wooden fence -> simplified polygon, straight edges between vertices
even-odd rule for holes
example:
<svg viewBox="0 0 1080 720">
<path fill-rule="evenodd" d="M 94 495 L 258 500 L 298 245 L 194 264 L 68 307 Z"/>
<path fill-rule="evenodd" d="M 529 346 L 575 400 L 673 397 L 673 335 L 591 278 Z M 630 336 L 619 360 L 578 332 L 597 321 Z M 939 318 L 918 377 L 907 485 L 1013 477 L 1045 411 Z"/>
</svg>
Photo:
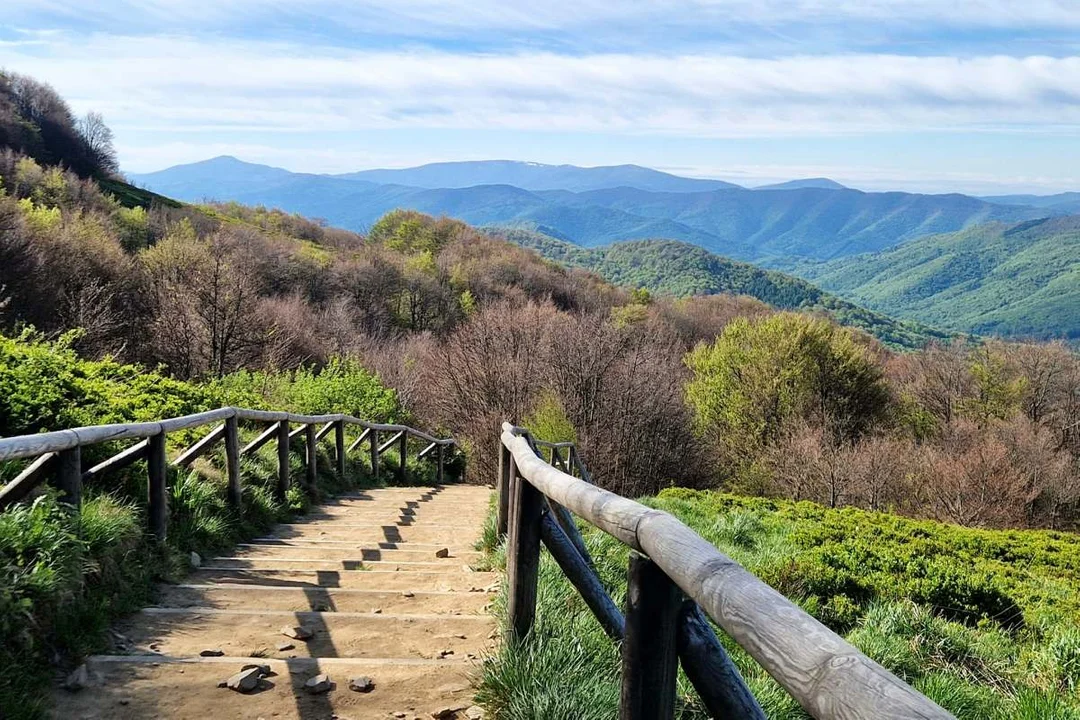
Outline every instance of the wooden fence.
<svg viewBox="0 0 1080 720">
<path fill-rule="evenodd" d="M 454 439 L 439 439 L 408 426 L 372 423 L 342 414 L 310 416 L 297 414 L 228 407 L 156 422 L 101 425 L 0 439 L 0 461 L 35 458 L 16 478 L 0 489 L 0 510 L 23 499 L 48 479 L 60 490 L 62 501 L 79 508 L 85 481 L 146 459 L 149 531 L 164 540 L 168 527 L 166 435 L 171 432 L 210 425 L 215 428 L 172 460 L 172 466 L 185 467 L 223 441 L 225 451 L 229 500 L 239 511 L 242 497 L 240 457 L 254 452 L 272 440 L 277 441 L 278 477 L 274 492 L 282 500 L 290 486 L 290 443 L 302 433 L 305 447 L 305 474 L 301 486 L 310 491 L 315 484 L 317 467 L 317 443 L 333 432 L 337 474 L 345 476 L 347 455 L 368 440 L 372 475 L 379 477 L 380 454 L 397 445 L 399 453 L 398 482 L 407 482 L 406 462 L 410 438 L 425 441 L 425 447 L 416 454 L 419 459 L 434 456 L 437 482 L 442 483 L 447 452 L 456 446 Z M 88 445 L 131 439 L 139 440 L 125 450 L 86 470 L 82 465 L 81 448 Z M 269 423 L 267 428 L 242 448 L 239 443 L 239 422 Z M 363 431 L 347 445 L 347 426 L 359 426 Z"/>
<path fill-rule="evenodd" d="M 543 542 L 609 636 L 622 642 L 621 720 L 671 719 L 675 709 L 675 682 L 680 663 L 713 718 L 764 719 L 764 714 L 717 638 L 704 612 L 754 659 L 812 716 L 821 720 L 942 720 L 953 717 L 733 561 L 674 517 L 591 485 L 572 443 L 538 443 L 523 429 L 504 423 L 501 437 L 499 482 L 499 531 L 508 535 L 507 555 L 509 628 L 514 641 L 525 642 L 534 623 L 540 548 Z M 625 614 L 615 606 L 600 581 L 570 511 L 631 548 Z M 550 450 L 550 464 L 541 457 L 541 448 Z"/>
</svg>

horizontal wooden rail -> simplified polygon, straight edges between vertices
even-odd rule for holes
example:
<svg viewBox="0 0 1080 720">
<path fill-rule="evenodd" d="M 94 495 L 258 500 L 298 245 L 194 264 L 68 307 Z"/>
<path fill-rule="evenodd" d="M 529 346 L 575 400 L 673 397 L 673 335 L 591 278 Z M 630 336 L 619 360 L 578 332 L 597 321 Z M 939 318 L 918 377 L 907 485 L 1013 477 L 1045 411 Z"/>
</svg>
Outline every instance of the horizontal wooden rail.
<svg viewBox="0 0 1080 720">
<path fill-rule="evenodd" d="M 160 421 L 92 426 L 0 439 L 0 462 L 30 458 L 35 458 L 15 479 L 0 488 L 0 510 L 27 497 L 49 476 L 59 490 L 61 500 L 77 508 L 81 503 L 83 481 L 130 465 L 139 460 L 147 461 L 147 516 L 151 531 L 159 538 L 164 539 L 168 522 L 167 462 L 165 437 L 168 433 L 212 424 L 217 426 L 177 457 L 173 465 L 184 467 L 223 440 L 225 450 L 229 502 L 240 512 L 242 499 L 240 456 L 254 452 L 276 437 L 278 448 L 278 479 L 274 490 L 279 499 L 284 499 L 290 487 L 290 439 L 296 434 L 305 434 L 305 489 L 312 490 L 316 476 L 316 442 L 333 432 L 335 443 L 335 470 L 341 476 L 345 475 L 347 453 L 369 436 L 372 440 L 372 473 L 378 475 L 378 436 L 380 432 L 395 433 L 394 439 L 399 439 L 402 460 L 399 478 L 405 480 L 404 463 L 409 436 L 425 439 L 436 451 L 436 476 L 441 484 L 444 473 L 445 449 L 458 446 L 454 438 L 437 438 L 419 430 L 402 425 L 371 423 L 346 414 L 312 415 L 225 407 L 218 409 Z M 135 438 L 138 442 L 86 471 L 82 470 L 80 450 L 83 446 Z M 272 424 L 244 448 L 239 445 L 239 425 L 240 421 Z M 345 443 L 345 425 L 355 425 L 363 428 L 360 438 L 346 450 Z M 295 433 L 290 433 L 290 423 L 298 426 Z"/>
<path fill-rule="evenodd" d="M 732 560 L 673 516 L 599 488 L 551 466 L 540 457 L 526 432 L 508 423 L 504 425 L 500 443 L 509 453 L 509 493 L 510 541 L 507 553 L 511 584 L 509 610 L 511 629 L 518 638 L 525 638 L 531 626 L 535 600 L 535 552 L 533 536 L 544 526 L 533 492 L 564 507 L 636 551 L 643 554 L 747 652 L 814 717 L 823 720 L 851 720 L 867 718 L 886 720 L 945 720 L 953 717 Z"/>
</svg>

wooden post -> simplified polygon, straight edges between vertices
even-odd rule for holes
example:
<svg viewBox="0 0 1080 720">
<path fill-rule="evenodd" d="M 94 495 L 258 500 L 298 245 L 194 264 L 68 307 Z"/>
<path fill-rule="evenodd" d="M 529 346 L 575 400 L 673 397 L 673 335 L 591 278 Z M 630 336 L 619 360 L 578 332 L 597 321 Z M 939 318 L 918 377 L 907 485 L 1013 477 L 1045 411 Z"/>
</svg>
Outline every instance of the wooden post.
<svg viewBox="0 0 1080 720">
<path fill-rule="evenodd" d="M 567 453 L 566 473 L 572 476 L 577 476 L 576 467 L 576 454 L 577 456 L 576 446 L 569 446 Z"/>
<path fill-rule="evenodd" d="M 766 720 L 766 715 L 743 680 L 738 670 L 721 644 L 704 614 L 694 601 L 686 599 L 680 611 L 678 634 L 678 651 L 683 669 L 709 713 L 713 718 L 736 718 L 748 720 Z"/>
<path fill-rule="evenodd" d="M 228 498 L 231 505 L 238 513 L 242 511 L 242 493 L 239 460 L 239 442 L 238 419 L 234 416 L 225 419 L 225 435 L 224 439 L 228 482 Z"/>
<path fill-rule="evenodd" d="M 56 461 L 55 485 L 60 492 L 60 501 L 72 506 L 77 515 L 81 507 L 82 484 L 81 449 L 78 445 L 74 447 L 59 452 Z"/>
<path fill-rule="evenodd" d="M 305 426 L 306 451 L 307 458 L 306 467 L 306 489 L 308 493 L 313 493 L 315 489 L 317 480 L 317 452 L 316 429 L 312 423 Z"/>
<path fill-rule="evenodd" d="M 148 478 L 148 516 L 150 532 L 160 541 L 164 541 L 167 535 L 168 515 L 166 433 L 159 433 L 149 437 L 147 452 Z"/>
<path fill-rule="evenodd" d="M 371 444 L 370 452 L 371 460 L 371 472 L 373 480 L 378 480 L 379 474 L 379 432 L 373 429 L 370 434 Z"/>
<path fill-rule="evenodd" d="M 277 447 L 279 468 L 276 493 L 280 501 L 285 501 L 290 484 L 290 451 L 289 424 L 288 420 L 281 420 L 277 426 Z"/>
<path fill-rule="evenodd" d="M 436 449 L 436 484 L 441 486 L 444 483 L 445 445 L 439 444 Z"/>
<path fill-rule="evenodd" d="M 622 678 L 619 720 L 669 720 L 673 719 L 678 666 L 677 639 L 678 618 L 682 599 L 678 587 L 649 559 L 632 551 L 629 565 L 625 620 L 625 637 L 622 647 Z"/>
<path fill-rule="evenodd" d="M 607 635 L 614 640 L 622 640 L 624 633 L 624 619 L 591 566 L 587 564 L 551 513 L 544 513 L 541 523 L 541 531 L 543 542 L 566 576 L 574 586 L 599 622 Z"/>
<path fill-rule="evenodd" d="M 339 478 L 344 479 L 346 474 L 346 455 L 345 432 L 345 423 L 343 419 L 336 423 L 334 428 L 335 438 L 335 449 L 336 455 L 337 471 Z"/>
<path fill-rule="evenodd" d="M 535 617 L 538 574 L 540 557 L 541 523 L 544 495 L 529 482 L 516 474 L 516 468 L 512 468 L 514 475 L 511 486 L 510 511 L 511 515 L 509 545 L 507 555 L 507 573 L 510 592 L 508 611 L 511 635 L 518 640 L 524 639 L 532 628 Z"/>
<path fill-rule="evenodd" d="M 397 480 L 400 485 L 405 485 L 407 482 L 407 469 L 406 465 L 407 457 L 407 445 L 409 433 L 406 429 L 401 434 L 399 442 L 399 453 L 400 461 L 397 476 Z"/>
<path fill-rule="evenodd" d="M 507 536 L 510 494 L 510 478 L 513 467 L 513 457 L 509 449 L 500 441 L 499 475 L 497 479 L 498 497 L 497 522 L 497 532 L 499 539 Z"/>
</svg>

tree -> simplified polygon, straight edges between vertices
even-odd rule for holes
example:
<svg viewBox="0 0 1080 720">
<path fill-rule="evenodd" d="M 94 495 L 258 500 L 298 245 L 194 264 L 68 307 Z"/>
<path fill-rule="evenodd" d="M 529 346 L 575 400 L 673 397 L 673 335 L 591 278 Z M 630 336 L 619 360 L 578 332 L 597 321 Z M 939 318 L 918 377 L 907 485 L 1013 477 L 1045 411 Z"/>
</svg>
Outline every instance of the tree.
<svg viewBox="0 0 1080 720">
<path fill-rule="evenodd" d="M 855 442 L 883 420 L 890 406 L 890 395 L 880 363 L 868 347 L 848 329 L 838 328 L 827 321 L 788 312 L 757 320 L 738 318 L 729 323 L 713 345 L 701 344 L 684 359 L 693 374 L 685 393 L 700 433 L 717 446 L 729 467 L 745 469 L 754 465 L 763 450 L 775 444 L 797 419 L 823 428 L 833 445 Z"/>
<path fill-rule="evenodd" d="M 92 158 L 100 173 L 111 175 L 119 173 L 119 164 L 113 142 L 113 134 L 111 130 L 106 124 L 103 117 L 99 112 L 90 111 L 78 122 L 77 129 L 85 141 Z"/>
</svg>

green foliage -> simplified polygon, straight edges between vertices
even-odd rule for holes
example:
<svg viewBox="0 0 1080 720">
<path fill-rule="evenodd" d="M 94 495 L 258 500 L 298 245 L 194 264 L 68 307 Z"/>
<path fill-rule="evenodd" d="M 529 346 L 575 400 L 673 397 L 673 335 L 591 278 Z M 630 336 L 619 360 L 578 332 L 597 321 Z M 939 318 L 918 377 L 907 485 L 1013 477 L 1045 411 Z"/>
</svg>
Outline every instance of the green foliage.
<svg viewBox="0 0 1080 720">
<path fill-rule="evenodd" d="M 820 264 L 798 267 L 799 274 L 840 295 L 880 311 L 958 331 L 1021 337 L 1080 339 L 1080 220 L 1072 216 L 1029 221 L 1017 224 L 990 223 L 947 234 L 919 238 L 880 252 L 841 258 Z"/>
<path fill-rule="evenodd" d="M 685 357 L 693 376 L 686 388 L 687 400 L 694 413 L 698 430 L 726 446 L 729 457 L 750 464 L 762 450 L 775 442 L 798 419 L 813 420 L 828 427 L 835 442 L 852 441 L 867 433 L 885 415 L 890 396 L 881 369 L 864 344 L 860 344 L 852 332 L 825 321 L 791 313 L 782 313 L 757 320 L 738 318 L 729 323 L 713 345 L 700 345 Z"/>
<path fill-rule="evenodd" d="M 673 488 L 646 503 L 673 514 L 876 660 L 963 720 L 1075 720 L 1080 714 L 1077 671 L 1080 654 L 1080 544 L 1073 535 L 1041 531 L 983 531 L 877 513 Z M 552 717 L 573 717 L 562 708 L 577 707 L 582 717 L 612 717 L 617 710 L 619 655 L 552 559 L 545 552 L 541 562 L 536 630 L 526 646 L 506 645 L 484 664 L 478 698 L 499 717 L 538 718 L 546 715 L 528 709 L 527 700 L 533 694 Z M 731 657 L 770 718 L 795 720 L 807 717 L 790 697 L 746 653 L 720 632 Z M 619 605 L 625 593 L 626 546 L 583 523 L 586 544 L 614 601 Z M 686 679 L 680 677 L 680 718 L 706 717 Z"/>
<path fill-rule="evenodd" d="M 534 435 L 538 439 L 550 442 L 576 442 L 577 436 L 575 428 L 566 415 L 565 410 L 557 394 L 549 390 L 542 392 L 531 413 L 524 419 L 523 423 Z"/>
<path fill-rule="evenodd" d="M 727 259 L 690 243 L 671 240 L 642 240 L 626 241 L 598 247 L 585 248 L 535 232 L 516 228 L 497 231 L 508 239 L 565 265 L 592 270 L 617 285 L 638 288 L 635 292 L 644 294 L 643 299 L 635 299 L 635 304 L 646 305 L 649 301 L 649 291 L 682 297 L 695 295 L 724 293 L 751 296 L 779 309 L 824 312 L 841 324 L 859 328 L 896 347 L 919 348 L 932 338 L 942 338 L 946 335 L 916 323 L 896 320 L 864 308 L 825 292 L 804 280 L 782 273 Z"/>
</svg>

